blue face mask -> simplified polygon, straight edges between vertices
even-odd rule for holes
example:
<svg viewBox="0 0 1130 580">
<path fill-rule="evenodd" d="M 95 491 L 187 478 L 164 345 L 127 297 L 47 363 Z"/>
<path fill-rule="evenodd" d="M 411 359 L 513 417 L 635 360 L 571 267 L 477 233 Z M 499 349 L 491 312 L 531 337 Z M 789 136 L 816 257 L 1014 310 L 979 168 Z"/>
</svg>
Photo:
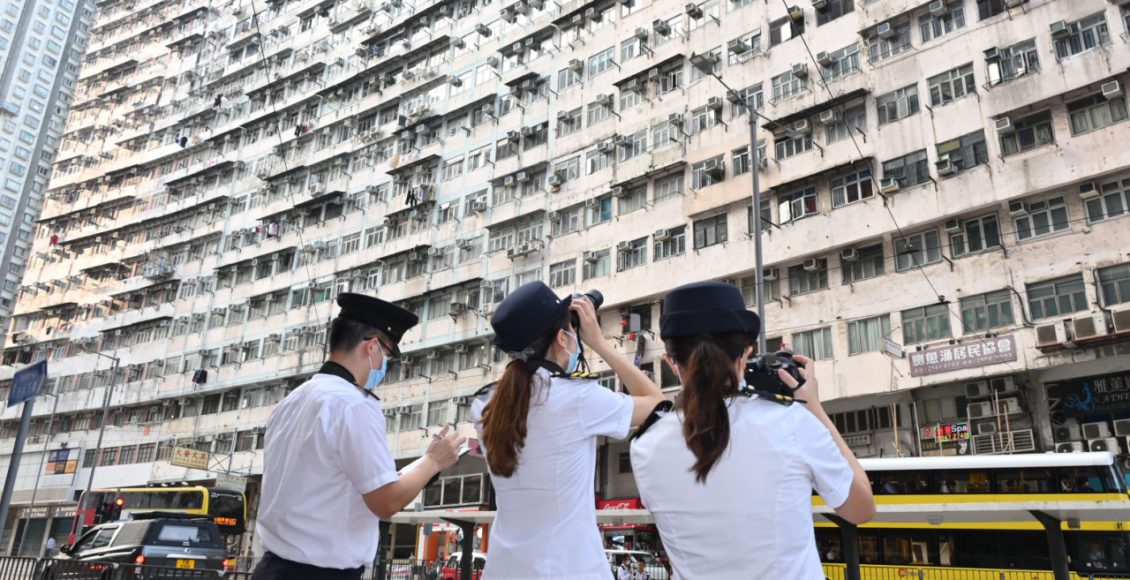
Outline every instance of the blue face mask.
<svg viewBox="0 0 1130 580">
<path fill-rule="evenodd" d="M 368 391 L 373 391 L 383 380 L 387 371 L 388 361 L 388 356 L 382 356 L 382 364 L 379 369 L 373 368 L 371 357 L 369 359 L 371 369 L 367 380 L 364 389 Z"/>
<path fill-rule="evenodd" d="M 579 364 L 579 359 L 581 352 L 579 338 L 573 333 L 565 332 L 574 338 L 576 342 L 576 350 L 569 353 L 569 361 L 565 370 L 566 374 L 571 374 L 575 372 Z"/>
</svg>

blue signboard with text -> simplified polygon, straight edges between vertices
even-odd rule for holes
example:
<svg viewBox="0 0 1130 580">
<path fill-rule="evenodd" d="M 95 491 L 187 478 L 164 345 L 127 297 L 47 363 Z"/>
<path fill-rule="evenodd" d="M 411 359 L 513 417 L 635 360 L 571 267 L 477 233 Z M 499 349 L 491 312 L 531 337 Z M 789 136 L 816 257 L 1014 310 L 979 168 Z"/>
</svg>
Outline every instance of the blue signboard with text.
<svg viewBox="0 0 1130 580">
<path fill-rule="evenodd" d="M 9 407 L 36 397 L 41 393 L 47 377 L 47 361 L 44 359 L 15 372 L 8 401 Z"/>
</svg>

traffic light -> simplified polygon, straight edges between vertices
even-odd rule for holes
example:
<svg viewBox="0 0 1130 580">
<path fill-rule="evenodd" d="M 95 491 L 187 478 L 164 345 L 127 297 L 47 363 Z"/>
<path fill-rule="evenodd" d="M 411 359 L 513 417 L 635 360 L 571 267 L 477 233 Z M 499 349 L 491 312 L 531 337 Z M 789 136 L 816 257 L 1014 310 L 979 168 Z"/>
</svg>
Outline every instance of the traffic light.
<svg viewBox="0 0 1130 580">
<path fill-rule="evenodd" d="M 125 503 L 124 498 L 119 497 L 115 501 L 112 508 L 111 513 L 111 517 L 110 521 L 116 521 L 121 519 L 121 512 L 123 507 Z"/>
</svg>

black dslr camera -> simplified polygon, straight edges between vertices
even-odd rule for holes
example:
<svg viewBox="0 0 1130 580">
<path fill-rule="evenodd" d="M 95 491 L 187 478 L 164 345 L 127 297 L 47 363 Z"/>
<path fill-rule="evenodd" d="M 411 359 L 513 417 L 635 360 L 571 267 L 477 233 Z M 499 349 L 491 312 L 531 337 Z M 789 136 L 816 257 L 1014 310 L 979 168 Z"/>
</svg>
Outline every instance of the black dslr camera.
<svg viewBox="0 0 1130 580">
<path fill-rule="evenodd" d="M 575 301 L 586 296 L 593 305 L 595 310 L 599 310 L 604 300 L 602 293 L 597 290 L 591 290 L 585 294 L 575 293 L 572 296 Z M 579 331 L 580 327 L 580 323 L 579 316 L 574 312 L 570 312 L 572 327 Z"/>
<path fill-rule="evenodd" d="M 805 384 L 805 380 L 800 372 L 800 368 L 789 351 L 782 350 L 774 353 L 754 356 L 747 361 L 744 376 L 748 391 L 782 404 L 789 404 L 798 400 L 793 397 L 795 389 L 788 387 L 779 377 L 777 371 L 783 369 L 797 381 L 797 389 Z"/>
</svg>

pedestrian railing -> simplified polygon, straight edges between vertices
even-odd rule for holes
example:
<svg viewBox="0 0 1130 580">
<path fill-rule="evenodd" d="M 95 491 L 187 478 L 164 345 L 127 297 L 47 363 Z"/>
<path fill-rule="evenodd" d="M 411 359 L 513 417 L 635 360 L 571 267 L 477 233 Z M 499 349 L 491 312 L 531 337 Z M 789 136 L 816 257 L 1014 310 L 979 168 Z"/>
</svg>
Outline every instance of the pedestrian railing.
<svg viewBox="0 0 1130 580">
<path fill-rule="evenodd" d="M 227 572 L 219 570 L 188 569 L 143 565 L 119 562 L 17 557 L 0 557 L 0 579 L 5 580 L 181 580 L 249 580 L 251 572 Z"/>
</svg>

